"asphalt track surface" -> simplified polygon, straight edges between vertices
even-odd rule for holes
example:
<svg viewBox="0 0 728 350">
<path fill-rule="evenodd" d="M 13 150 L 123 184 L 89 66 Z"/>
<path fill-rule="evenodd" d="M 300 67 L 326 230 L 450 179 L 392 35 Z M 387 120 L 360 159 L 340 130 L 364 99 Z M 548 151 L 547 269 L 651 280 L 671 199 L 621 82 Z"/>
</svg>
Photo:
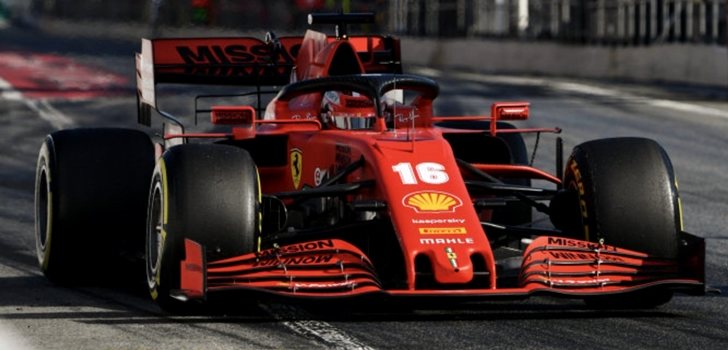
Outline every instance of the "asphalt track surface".
<svg viewBox="0 0 728 350">
<path fill-rule="evenodd" d="M 589 139 L 617 136 L 645 136 L 659 141 L 671 156 L 679 178 L 687 231 L 707 238 L 707 283 L 724 294 L 701 297 L 676 296 L 670 303 L 656 310 L 606 311 L 588 309 L 579 301 L 544 298 L 513 302 L 482 302 L 462 305 L 454 304 L 398 305 L 359 302 L 312 305 L 269 299 L 236 308 L 218 306 L 209 314 L 184 317 L 165 314 L 151 301 L 140 282 L 119 286 L 67 288 L 52 285 L 38 272 L 33 239 L 33 182 L 37 152 L 45 135 L 59 128 L 95 126 L 135 126 L 133 55 L 139 44 L 128 40 L 84 39 L 13 28 L 0 29 L 2 94 L 0 109 L 0 349 L 213 349 L 246 348 L 540 348 L 626 349 L 631 348 L 728 349 L 728 236 L 726 218 L 728 211 L 728 138 L 728 97 L 724 91 L 676 86 L 640 86 L 623 84 L 448 73 L 419 69 L 441 81 L 442 91 L 437 108 L 442 115 L 482 114 L 494 100 L 531 100 L 533 113 L 526 126 L 562 126 L 566 149 Z M 110 78 L 95 85 L 70 87 L 62 78 L 69 75 L 44 54 L 71 60 L 84 68 L 87 79 L 104 71 Z M 31 57 L 51 75 L 23 83 L 18 76 L 20 69 L 8 68 L 8 55 Z M 543 136 L 535 164 L 553 172 L 553 137 Z M 191 95 L 173 90 L 169 104 L 189 106 Z M 533 146 L 534 137 L 526 139 Z"/>
</svg>

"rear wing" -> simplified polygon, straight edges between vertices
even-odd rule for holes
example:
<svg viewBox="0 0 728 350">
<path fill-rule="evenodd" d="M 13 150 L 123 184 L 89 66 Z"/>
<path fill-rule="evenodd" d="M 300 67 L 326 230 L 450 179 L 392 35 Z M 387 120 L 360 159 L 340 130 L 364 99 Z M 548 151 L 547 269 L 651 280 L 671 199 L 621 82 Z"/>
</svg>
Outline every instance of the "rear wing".
<svg viewBox="0 0 728 350">
<path fill-rule="evenodd" d="M 267 43 L 255 38 L 210 38 L 188 39 L 142 39 L 142 52 L 136 54 L 137 88 L 141 103 L 156 108 L 155 90 L 157 84 L 164 83 L 258 86 L 287 84 L 295 62 L 295 56 L 300 46 L 302 37 L 288 37 Z"/>
<path fill-rule="evenodd" d="M 301 36 L 276 38 L 270 34 L 265 41 L 252 37 L 234 38 L 184 38 L 142 39 L 142 51 L 136 54 L 137 91 L 139 99 L 139 123 L 150 125 L 149 107 L 159 111 L 156 100 L 156 85 L 162 83 L 227 85 L 248 86 L 281 86 L 289 83 L 303 39 Z M 351 36 L 347 39 L 353 46 L 364 68 L 367 73 L 401 73 L 400 50 L 400 40 L 388 36 L 371 35 L 367 36 Z"/>
</svg>

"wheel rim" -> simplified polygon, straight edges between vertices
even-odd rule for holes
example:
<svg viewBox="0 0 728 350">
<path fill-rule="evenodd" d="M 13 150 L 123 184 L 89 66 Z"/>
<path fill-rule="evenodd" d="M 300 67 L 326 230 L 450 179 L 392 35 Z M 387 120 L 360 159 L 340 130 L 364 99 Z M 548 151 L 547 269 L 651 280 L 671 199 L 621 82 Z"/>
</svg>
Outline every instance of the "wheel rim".
<svg viewBox="0 0 728 350">
<path fill-rule="evenodd" d="M 38 245 L 38 249 L 39 259 L 43 262 L 44 253 L 48 236 L 48 226 L 50 210 L 49 211 L 50 199 L 50 194 L 49 183 L 47 177 L 47 172 L 45 166 L 43 166 L 40 171 L 36 192 L 35 204 L 36 230 L 36 238 Z"/>
<path fill-rule="evenodd" d="M 147 226 L 147 243 L 145 248 L 147 272 L 147 280 L 150 289 L 154 289 L 157 284 L 159 261 L 162 253 L 163 245 L 163 225 L 162 218 L 163 199 L 161 186 L 158 181 L 154 187 L 150 201 L 150 205 Z"/>
</svg>

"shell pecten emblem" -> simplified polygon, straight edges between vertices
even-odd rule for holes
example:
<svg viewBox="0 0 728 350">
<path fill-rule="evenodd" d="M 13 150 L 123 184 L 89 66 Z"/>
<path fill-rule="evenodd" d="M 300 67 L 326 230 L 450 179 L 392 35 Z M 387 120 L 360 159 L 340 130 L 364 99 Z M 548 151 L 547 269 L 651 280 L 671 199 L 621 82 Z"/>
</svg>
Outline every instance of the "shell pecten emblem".
<svg viewBox="0 0 728 350">
<path fill-rule="evenodd" d="M 404 206 L 411 208 L 418 213 L 450 213 L 455 212 L 455 209 L 463 204 L 462 200 L 456 196 L 449 193 L 436 191 L 421 191 L 408 194 L 404 197 L 402 202 Z"/>
</svg>

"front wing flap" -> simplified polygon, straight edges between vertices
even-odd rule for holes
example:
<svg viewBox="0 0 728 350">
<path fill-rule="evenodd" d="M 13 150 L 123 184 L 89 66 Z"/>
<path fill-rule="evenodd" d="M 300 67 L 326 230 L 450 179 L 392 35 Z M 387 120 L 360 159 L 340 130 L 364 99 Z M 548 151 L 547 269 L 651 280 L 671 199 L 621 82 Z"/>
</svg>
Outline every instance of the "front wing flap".
<svg viewBox="0 0 728 350">
<path fill-rule="evenodd" d="M 352 295 L 380 291 L 382 286 L 377 278 L 372 263 L 359 249 L 347 242 L 335 239 L 304 242 L 208 263 L 204 269 L 196 269 L 201 265 L 203 248 L 196 243 L 186 239 L 186 258 L 181 264 L 181 292 L 191 298 L 196 298 L 209 292 L 237 289 L 257 289 L 275 293 L 302 296 L 323 296 Z"/>
<path fill-rule="evenodd" d="M 704 239 L 685 233 L 681 233 L 683 248 L 679 259 L 659 259 L 642 253 L 602 244 L 566 238 L 545 236 L 534 239 L 524 252 L 518 286 L 514 288 L 499 288 L 495 286 L 477 289 L 459 289 L 447 286 L 440 289 L 414 290 L 403 289 L 393 290 L 383 288 L 373 264 L 361 250 L 346 241 L 333 239 L 303 242 L 207 263 L 205 261 L 204 247 L 190 240 L 185 241 L 186 259 L 181 262 L 181 287 L 174 292 L 186 299 L 203 299 L 209 293 L 228 290 L 250 290 L 299 297 L 339 297 L 378 293 L 393 296 L 509 297 L 520 298 L 535 294 L 567 295 L 574 297 L 634 292 L 648 288 L 667 288 L 689 294 L 704 294 Z"/>
<path fill-rule="evenodd" d="M 699 248 L 686 243 L 681 259 L 661 259 L 642 253 L 608 245 L 558 237 L 539 237 L 532 242 L 524 253 L 524 257 L 519 278 L 521 287 L 529 290 L 556 291 L 562 294 L 606 294 L 633 290 L 661 284 L 681 285 L 687 290 L 704 289 L 704 244 L 702 239 L 683 233 L 683 243 L 688 239 L 693 239 L 692 244 L 698 244 Z"/>
</svg>

